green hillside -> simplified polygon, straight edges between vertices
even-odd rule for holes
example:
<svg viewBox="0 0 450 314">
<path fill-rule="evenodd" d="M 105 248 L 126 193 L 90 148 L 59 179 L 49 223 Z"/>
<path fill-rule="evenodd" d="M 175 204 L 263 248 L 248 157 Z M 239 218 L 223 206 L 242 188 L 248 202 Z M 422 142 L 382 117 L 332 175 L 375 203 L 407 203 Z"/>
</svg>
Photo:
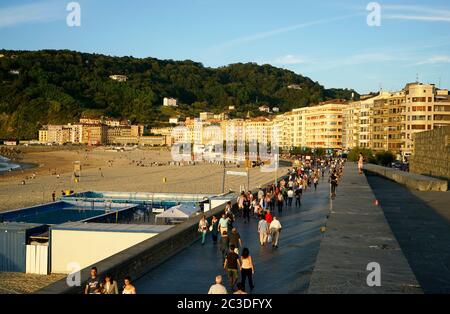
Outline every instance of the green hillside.
<svg viewBox="0 0 450 314">
<path fill-rule="evenodd" d="M 0 81 L 0 138 L 34 139 L 39 126 L 50 123 L 64 123 L 76 121 L 82 114 L 98 114 L 127 119 L 152 126 L 168 120 L 171 115 L 195 116 L 202 111 L 222 112 L 232 105 L 236 106 L 235 117 L 242 117 L 249 111 L 257 115 L 258 107 L 263 104 L 280 107 L 281 112 L 335 98 L 343 98 L 350 99 L 353 90 L 327 89 L 308 78 L 287 70 L 267 65 L 260 66 L 252 63 L 244 64 L 234 64 L 219 68 L 209 68 L 192 61 L 159 60 L 152 58 L 114 57 L 69 51 L 46 50 L 33 52 L 0 50 Z M 163 97 L 173 97 L 178 99 L 181 104 L 176 111 L 162 107 Z M 128 82 L 117 82 L 108 78 L 115 73 L 128 76 Z M 300 89 L 288 89 L 291 84 L 299 85 Z"/>
</svg>

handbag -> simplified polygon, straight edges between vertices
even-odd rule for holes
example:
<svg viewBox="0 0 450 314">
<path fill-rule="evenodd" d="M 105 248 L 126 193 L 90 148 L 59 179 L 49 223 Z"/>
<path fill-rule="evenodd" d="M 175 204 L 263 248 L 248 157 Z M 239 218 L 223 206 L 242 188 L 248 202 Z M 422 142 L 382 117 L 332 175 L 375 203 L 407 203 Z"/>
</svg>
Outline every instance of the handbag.
<svg viewBox="0 0 450 314">
<path fill-rule="evenodd" d="M 213 226 L 212 224 L 209 228 L 209 231 L 212 232 L 213 230 Z"/>
<path fill-rule="evenodd" d="M 270 243 L 272 242 L 272 237 L 270 234 L 267 239 L 267 242 Z"/>
</svg>

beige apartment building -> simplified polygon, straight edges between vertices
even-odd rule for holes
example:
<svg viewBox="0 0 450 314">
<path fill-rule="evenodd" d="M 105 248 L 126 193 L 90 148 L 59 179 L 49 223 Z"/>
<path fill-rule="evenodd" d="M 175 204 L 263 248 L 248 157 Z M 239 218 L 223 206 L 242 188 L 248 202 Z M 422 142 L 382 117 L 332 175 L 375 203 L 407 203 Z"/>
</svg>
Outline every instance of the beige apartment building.
<svg viewBox="0 0 450 314">
<path fill-rule="evenodd" d="M 349 149 L 356 147 L 369 148 L 375 152 L 388 150 L 398 155 L 407 156 L 412 155 L 414 148 L 414 134 L 432 129 L 450 125 L 450 98 L 447 90 L 437 89 L 433 84 L 409 83 L 403 90 L 396 92 L 380 92 L 379 95 L 365 98 L 359 101 L 350 103 L 344 113 L 343 147 Z"/>
<path fill-rule="evenodd" d="M 302 132 L 301 137 L 303 146 L 313 148 L 340 149 L 344 146 L 342 145 L 343 129 L 343 110 L 348 106 L 344 100 L 335 100 L 333 101 L 325 102 L 315 106 L 302 108 L 301 110 L 302 120 Z"/>
</svg>

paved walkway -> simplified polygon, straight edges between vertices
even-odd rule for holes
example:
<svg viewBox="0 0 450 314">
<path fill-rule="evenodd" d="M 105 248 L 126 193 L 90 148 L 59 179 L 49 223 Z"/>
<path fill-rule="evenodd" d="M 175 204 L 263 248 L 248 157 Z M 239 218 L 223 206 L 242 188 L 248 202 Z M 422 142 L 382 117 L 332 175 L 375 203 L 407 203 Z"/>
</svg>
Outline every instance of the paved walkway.
<svg viewBox="0 0 450 314">
<path fill-rule="evenodd" d="M 272 293 L 303 293 L 307 291 L 322 237 L 320 229 L 326 222 L 326 217 L 330 209 L 330 203 L 328 198 L 329 186 L 325 179 L 319 186 L 317 191 L 310 189 L 304 193 L 302 208 L 284 209 L 283 215 L 280 219 L 283 229 L 278 249 L 274 249 L 270 246 L 260 248 L 257 230 L 257 221 L 255 217 L 250 224 L 244 224 L 239 217 L 235 225 L 243 238 L 244 246 L 249 248 L 255 264 L 255 294 Z M 221 274 L 226 278 L 221 261 L 221 256 L 217 246 L 213 245 L 209 235 L 205 247 L 198 242 L 178 254 L 174 257 L 135 282 L 137 289 L 139 293 L 159 294 L 206 294 L 216 275 Z"/>
<path fill-rule="evenodd" d="M 368 175 L 368 181 L 371 186 L 400 245 L 412 269 L 425 293 L 450 293 L 450 191 L 444 192 L 426 192 L 414 191 L 392 181 L 373 175 Z"/>
<path fill-rule="evenodd" d="M 381 208 L 373 204 L 375 197 L 364 175 L 358 175 L 356 165 L 350 163 L 346 165 L 344 177 L 338 188 L 337 197 L 333 202 L 331 214 L 327 224 L 327 230 L 323 239 L 308 293 L 335 293 L 339 294 L 370 293 L 421 293 L 417 281 L 397 241 L 388 224 Z M 371 273 L 367 269 L 368 263 L 377 262 L 381 268 L 381 287 L 368 287 L 367 282 L 367 276 Z"/>
</svg>

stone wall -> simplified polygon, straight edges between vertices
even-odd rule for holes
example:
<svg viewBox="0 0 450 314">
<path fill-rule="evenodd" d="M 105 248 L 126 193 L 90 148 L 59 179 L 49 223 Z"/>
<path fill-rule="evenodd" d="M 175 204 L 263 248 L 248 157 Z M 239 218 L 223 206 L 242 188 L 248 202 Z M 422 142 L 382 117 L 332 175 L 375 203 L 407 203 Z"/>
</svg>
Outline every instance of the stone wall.
<svg viewBox="0 0 450 314">
<path fill-rule="evenodd" d="M 410 162 L 410 171 L 414 173 L 450 179 L 450 127 L 447 127 L 419 133 L 415 134 L 414 141 L 415 150 Z"/>
</svg>

